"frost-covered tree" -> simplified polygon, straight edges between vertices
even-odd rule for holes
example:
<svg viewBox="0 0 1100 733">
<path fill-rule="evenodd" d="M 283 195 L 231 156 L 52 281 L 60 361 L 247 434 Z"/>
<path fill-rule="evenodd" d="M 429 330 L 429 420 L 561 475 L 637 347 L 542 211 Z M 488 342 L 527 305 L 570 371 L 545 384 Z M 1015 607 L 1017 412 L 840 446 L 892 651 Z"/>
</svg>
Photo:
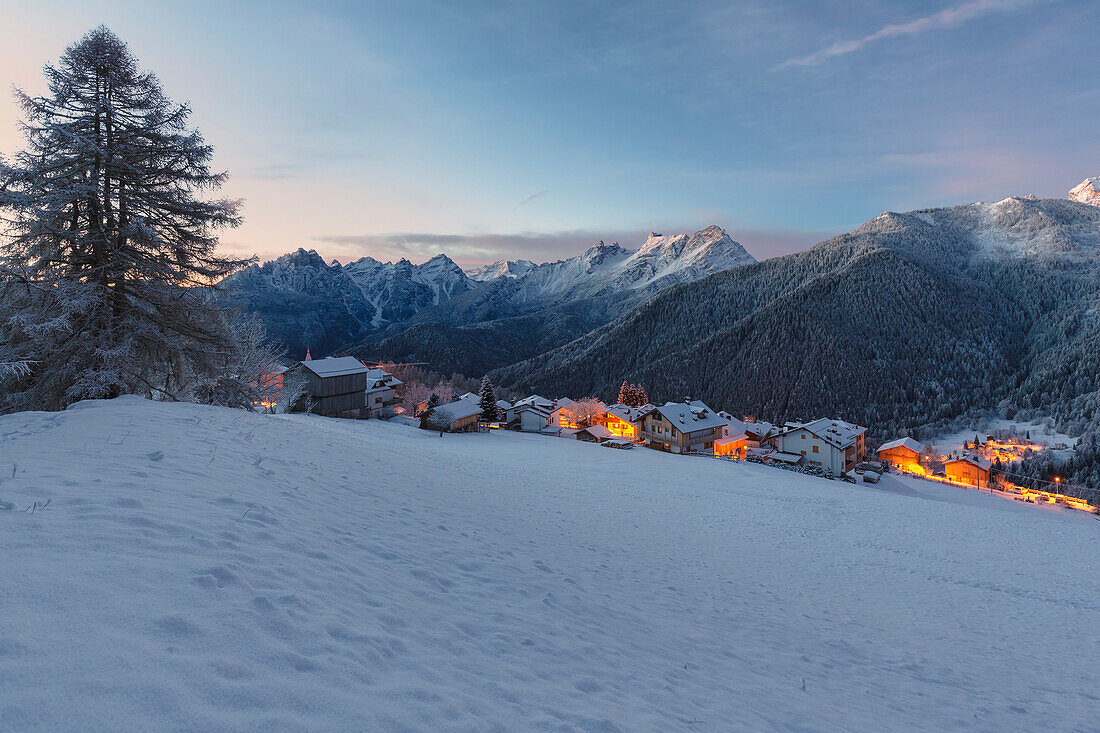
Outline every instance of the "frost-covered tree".
<svg viewBox="0 0 1100 733">
<path fill-rule="evenodd" d="M 421 429 L 438 429 L 436 414 L 438 408 L 444 403 L 438 394 L 432 393 L 428 400 L 427 407 L 419 416 Z"/>
<path fill-rule="evenodd" d="M 620 386 L 617 403 L 633 407 L 643 406 L 648 400 L 645 390 L 640 384 L 630 384 L 624 380 Z"/>
<path fill-rule="evenodd" d="M 0 294 L 9 309 L 0 325 L 0 345 L 35 365 L 2 406 L 7 409 L 36 408 L 57 409 L 76 399 L 136 393 L 164 399 L 182 399 L 206 390 L 210 399 L 240 402 L 241 395 L 227 396 L 224 384 L 208 390 L 240 354 L 233 318 L 220 311 L 210 292 L 213 284 L 249 262 L 217 254 L 217 230 L 240 224 L 239 202 L 209 199 L 227 177 L 211 169 L 212 147 L 188 124 L 191 108 L 168 100 L 156 76 L 141 69 L 126 44 L 102 25 L 68 48 L 57 64 L 44 67 L 48 91 L 43 97 L 15 92 L 24 115 L 25 149 L 0 166 L 0 265 L 10 273 Z"/>
<path fill-rule="evenodd" d="M 600 418 L 606 411 L 606 405 L 598 399 L 592 398 L 586 398 L 572 402 L 570 408 L 578 427 L 587 427 L 597 423 Z"/>
<path fill-rule="evenodd" d="M 492 383 L 486 375 L 481 382 L 479 392 L 479 406 L 481 410 L 480 420 L 484 422 L 492 422 L 497 420 L 499 416 L 499 409 L 496 403 L 496 399 Z"/>
</svg>

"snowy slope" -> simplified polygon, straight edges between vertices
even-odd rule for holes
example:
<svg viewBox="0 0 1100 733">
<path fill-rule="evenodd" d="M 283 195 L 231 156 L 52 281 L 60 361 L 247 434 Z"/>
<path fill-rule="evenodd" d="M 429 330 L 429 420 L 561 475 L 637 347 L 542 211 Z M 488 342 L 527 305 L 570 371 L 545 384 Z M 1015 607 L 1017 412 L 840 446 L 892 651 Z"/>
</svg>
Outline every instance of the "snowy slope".
<svg viewBox="0 0 1100 733">
<path fill-rule="evenodd" d="M 445 436 L 384 423 L 264 416 L 206 407 L 127 399 L 79 404 L 64 414 L 28 413 L 0 417 L 0 500 L 15 504 L 0 517 L 0 730 L 315 729 L 460 730 L 1089 730 L 1100 713 L 1093 682 L 1100 653 L 1100 578 L 1091 563 L 1100 527 L 1094 519 L 945 487 L 885 479 L 877 488 L 856 487 L 761 467 L 513 434 Z"/>
</svg>

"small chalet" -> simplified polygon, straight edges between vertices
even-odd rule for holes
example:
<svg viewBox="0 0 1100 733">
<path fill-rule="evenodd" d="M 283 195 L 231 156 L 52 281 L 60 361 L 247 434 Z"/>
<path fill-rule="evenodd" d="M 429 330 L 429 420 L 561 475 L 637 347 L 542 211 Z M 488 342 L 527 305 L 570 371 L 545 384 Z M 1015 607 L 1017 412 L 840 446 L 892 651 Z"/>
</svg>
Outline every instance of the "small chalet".
<svg viewBox="0 0 1100 733">
<path fill-rule="evenodd" d="M 953 482 L 973 486 L 979 488 L 985 488 L 990 485 L 991 463 L 988 459 L 967 452 L 951 454 L 944 463 L 944 472 L 947 479 Z"/>
<path fill-rule="evenodd" d="M 519 400 L 510 407 L 506 413 L 507 424 L 509 428 L 527 432 L 546 432 L 550 422 L 550 415 L 554 408 L 554 402 L 536 395 Z"/>
<path fill-rule="evenodd" d="M 787 422 L 776 438 L 776 445 L 780 452 L 804 456 L 808 464 L 821 467 L 835 477 L 852 470 L 864 457 L 866 428 L 840 420 L 820 419 L 806 423 Z"/>
<path fill-rule="evenodd" d="M 553 427 L 560 428 L 575 429 L 579 427 L 576 414 L 573 409 L 574 401 L 568 398 L 563 397 L 556 400 L 550 413 L 548 424 Z"/>
<path fill-rule="evenodd" d="M 312 411 L 325 416 L 358 415 L 366 406 L 367 375 L 370 370 L 358 360 L 349 356 L 304 360 L 287 370 L 287 374 L 301 371 L 307 378 L 307 396 L 313 402 Z"/>
<path fill-rule="evenodd" d="M 747 419 L 743 424 L 743 429 L 746 435 L 746 445 L 748 449 L 774 448 L 777 441 L 778 436 L 781 431 L 778 427 L 770 423 L 753 421 Z"/>
<path fill-rule="evenodd" d="M 432 417 L 432 422 L 442 427 L 448 432 L 460 432 L 476 430 L 481 412 L 478 396 L 474 395 L 473 397 L 466 397 L 450 403 L 442 405 L 436 408 Z"/>
<path fill-rule="evenodd" d="M 373 368 L 368 371 L 367 376 L 366 399 L 366 406 L 369 416 L 378 417 L 384 409 L 391 407 L 398 402 L 398 390 L 403 386 L 403 382 L 381 368 Z"/>
<path fill-rule="evenodd" d="M 620 404 L 616 404 L 607 407 L 599 422 L 610 431 L 612 435 L 631 440 L 638 440 L 639 431 L 643 416 L 653 409 L 654 405 L 648 405 L 641 407 L 632 407 Z"/>
<path fill-rule="evenodd" d="M 723 436 L 723 427 L 729 424 L 700 400 L 681 403 L 669 403 L 656 407 L 642 418 L 640 435 L 647 447 L 671 453 L 713 452 L 715 441 Z"/>
<path fill-rule="evenodd" d="M 572 437 L 577 440 L 587 442 L 594 442 L 598 443 L 610 438 L 615 437 L 604 425 L 595 424 L 590 426 L 572 431 Z"/>
<path fill-rule="evenodd" d="M 888 442 L 879 447 L 877 452 L 880 460 L 889 461 L 891 465 L 903 471 L 918 473 L 922 473 L 923 469 L 920 462 L 922 447 L 920 443 L 909 437 L 899 439 Z"/>
<path fill-rule="evenodd" d="M 714 441 L 714 452 L 716 456 L 725 456 L 741 460 L 746 458 L 748 437 L 743 423 L 734 419 L 722 428 L 722 436 Z"/>
</svg>

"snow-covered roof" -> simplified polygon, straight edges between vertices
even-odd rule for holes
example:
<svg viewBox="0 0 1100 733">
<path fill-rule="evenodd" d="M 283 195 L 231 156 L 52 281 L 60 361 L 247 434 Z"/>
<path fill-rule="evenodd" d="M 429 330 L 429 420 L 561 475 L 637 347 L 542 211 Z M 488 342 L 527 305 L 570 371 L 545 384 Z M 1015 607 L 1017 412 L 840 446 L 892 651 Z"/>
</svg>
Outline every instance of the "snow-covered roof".
<svg viewBox="0 0 1100 733">
<path fill-rule="evenodd" d="M 503 400 L 499 400 L 495 403 L 497 407 L 506 410 L 512 407 L 511 403 L 507 401 L 502 399 Z"/>
<path fill-rule="evenodd" d="M 611 437 L 613 434 L 605 426 L 599 425 L 593 425 L 577 430 L 576 433 L 585 432 L 599 439 L 603 439 Z"/>
<path fill-rule="evenodd" d="M 538 404 L 530 404 L 532 403 L 522 404 L 517 403 L 510 410 L 512 416 L 509 420 L 515 420 L 524 413 L 529 412 L 544 420 L 549 420 L 551 413 L 551 407 Z"/>
<path fill-rule="evenodd" d="M 476 398 L 480 396 L 472 392 L 467 392 L 458 396 L 458 400 L 464 400 L 470 398 Z"/>
<path fill-rule="evenodd" d="M 768 422 L 759 421 L 757 422 L 747 422 L 743 424 L 745 432 L 758 438 L 763 439 L 775 435 L 778 431 L 775 425 Z"/>
<path fill-rule="evenodd" d="M 636 407 L 632 407 L 621 404 L 615 404 L 607 407 L 606 412 L 619 418 L 627 422 L 636 423 L 656 407 L 651 404 Z"/>
<path fill-rule="evenodd" d="M 768 458 L 772 460 L 776 460 L 784 463 L 795 464 L 801 461 L 805 457 L 800 454 L 779 451 L 775 451 L 768 454 Z"/>
<path fill-rule="evenodd" d="M 299 362 L 300 364 L 322 378 L 369 372 L 368 368 L 357 359 L 350 356 L 330 357 Z"/>
<path fill-rule="evenodd" d="M 921 444 L 909 437 L 898 439 L 885 443 L 878 448 L 878 452 L 900 448 L 905 448 L 920 453 L 922 448 Z"/>
<path fill-rule="evenodd" d="M 986 471 L 990 470 L 992 464 L 989 459 L 969 453 L 952 453 L 944 462 L 945 466 L 952 463 L 965 462 Z"/>
<path fill-rule="evenodd" d="M 394 388 L 403 384 L 403 382 L 381 368 L 373 368 L 368 370 L 367 374 L 368 386 L 368 391 Z"/>
<path fill-rule="evenodd" d="M 713 411 L 702 402 L 697 400 L 687 403 L 668 403 L 655 408 L 663 417 L 683 432 L 692 432 L 721 426 L 727 424 L 726 420 L 717 413 Z"/>
<path fill-rule="evenodd" d="M 437 412 L 442 412 L 452 422 L 480 414 L 481 410 L 476 394 L 474 397 L 466 397 L 454 402 L 443 405 L 437 408 Z"/>
<path fill-rule="evenodd" d="M 511 407 L 514 409 L 530 405 L 535 405 L 549 409 L 553 407 L 554 402 L 538 395 L 531 395 L 515 402 Z"/>
<path fill-rule="evenodd" d="M 837 419 L 822 418 L 808 423 L 787 423 L 784 427 L 784 433 L 805 429 L 820 439 L 839 449 L 844 449 L 853 444 L 860 435 L 866 432 L 867 428 Z"/>
</svg>

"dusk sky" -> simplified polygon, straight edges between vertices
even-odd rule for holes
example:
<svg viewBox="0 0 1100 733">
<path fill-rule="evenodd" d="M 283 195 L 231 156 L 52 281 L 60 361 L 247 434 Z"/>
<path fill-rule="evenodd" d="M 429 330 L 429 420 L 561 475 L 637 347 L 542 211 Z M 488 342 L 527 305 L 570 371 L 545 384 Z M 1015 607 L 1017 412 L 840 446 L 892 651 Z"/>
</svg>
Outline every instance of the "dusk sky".
<svg viewBox="0 0 1100 733">
<path fill-rule="evenodd" d="M 1100 87 L 1097 83 L 1100 3 L 1006 0 L 668 3 L 474 2 L 34 2 L 1 0 L 0 79 L 35 92 L 43 90 L 40 68 L 94 25 L 107 23 L 162 80 L 171 97 L 192 102 L 195 123 L 216 149 L 216 164 L 232 174 L 224 194 L 245 199 L 246 225 L 222 236 L 226 250 L 269 258 L 301 246 L 344 262 L 365 255 L 422 261 L 442 250 L 463 264 L 521 257 L 538 261 L 573 256 L 597 238 L 635 248 L 650 229 L 670 233 L 720 224 L 759 258 L 787 253 L 858 225 L 882 212 L 1032 194 L 1059 198 L 1087 176 L 1100 175 Z M 0 152 L 8 155 L 20 146 L 16 106 L 7 99 L 0 103 Z"/>
</svg>

